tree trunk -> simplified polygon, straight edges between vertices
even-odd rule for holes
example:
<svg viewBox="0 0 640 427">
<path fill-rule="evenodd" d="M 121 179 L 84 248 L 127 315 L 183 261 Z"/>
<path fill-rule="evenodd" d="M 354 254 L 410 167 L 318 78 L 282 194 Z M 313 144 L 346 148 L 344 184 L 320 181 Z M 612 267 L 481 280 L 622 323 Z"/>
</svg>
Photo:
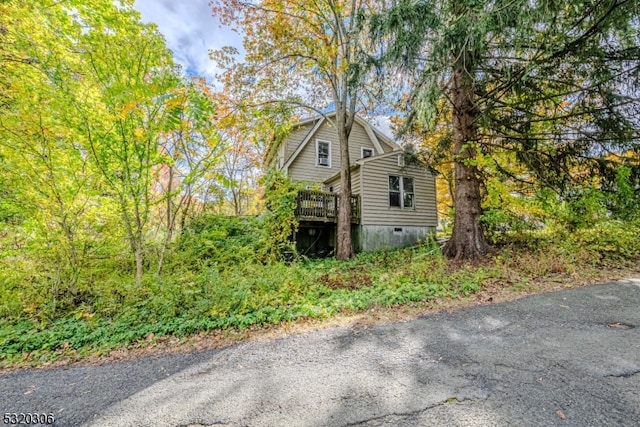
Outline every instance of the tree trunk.
<svg viewBox="0 0 640 427">
<path fill-rule="evenodd" d="M 157 272 L 157 276 L 161 276 L 163 271 L 164 263 L 166 254 L 169 246 L 173 238 L 173 233 L 175 225 L 175 217 L 178 212 L 174 212 L 173 215 L 168 215 L 168 219 L 169 223 L 166 232 L 164 240 L 163 238 L 163 243 L 160 249 L 160 252 L 158 260 Z M 166 208 L 171 209 L 170 203 Z"/>
<path fill-rule="evenodd" d="M 136 271 L 135 278 L 137 286 L 141 284 L 143 273 L 144 258 L 143 249 L 143 239 L 142 230 L 140 226 L 139 218 L 136 218 L 136 227 L 134 230 L 134 225 L 127 208 L 128 208 L 125 196 L 120 193 L 120 204 L 122 217 L 126 230 L 127 239 L 129 242 L 131 251 L 134 257 Z"/>
<path fill-rule="evenodd" d="M 341 186 L 338 210 L 337 235 L 337 246 L 336 259 L 341 260 L 348 260 L 354 257 L 354 253 L 351 236 L 351 219 L 352 215 L 351 202 L 351 181 L 348 140 L 350 129 L 346 129 L 344 115 L 336 114 L 337 130 L 339 137 L 341 168 Z"/>
<path fill-rule="evenodd" d="M 180 234 L 183 234 L 185 229 L 187 217 L 191 204 L 192 199 L 191 196 L 191 187 L 187 186 L 186 190 L 186 194 L 182 197 L 185 197 L 186 203 L 185 201 L 185 206 L 180 219 Z M 206 199 L 205 200 L 205 204 L 204 202 L 203 206 L 207 206 Z"/>
<path fill-rule="evenodd" d="M 481 210 L 480 180 L 477 168 L 475 164 L 477 143 L 477 124 L 478 112 L 473 102 L 473 79 L 465 69 L 454 69 L 452 77 L 453 129 L 455 160 L 455 215 L 452 236 L 443 249 L 444 254 L 448 257 L 458 259 L 472 259 L 484 256 L 491 249 L 486 241 L 480 220 Z"/>
<path fill-rule="evenodd" d="M 143 274 L 143 264 L 144 260 L 142 243 L 141 238 L 136 241 L 135 253 L 136 275 L 135 279 L 136 281 L 136 285 L 141 285 Z"/>
<path fill-rule="evenodd" d="M 165 256 L 169 244 L 170 244 L 172 237 L 175 220 L 175 216 L 173 208 L 173 204 L 171 194 L 173 190 L 173 174 L 174 172 L 172 167 L 168 167 L 169 175 L 166 192 L 166 208 L 167 210 L 166 215 L 167 227 L 164 240 L 160 250 L 157 269 L 157 275 L 159 278 L 162 274 Z"/>
</svg>

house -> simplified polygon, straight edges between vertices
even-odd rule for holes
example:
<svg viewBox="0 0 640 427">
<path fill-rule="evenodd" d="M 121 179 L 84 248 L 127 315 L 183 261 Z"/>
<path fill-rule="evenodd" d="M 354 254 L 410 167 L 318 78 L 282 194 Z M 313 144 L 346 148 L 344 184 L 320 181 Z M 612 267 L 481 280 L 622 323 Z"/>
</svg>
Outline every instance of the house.
<svg viewBox="0 0 640 427">
<path fill-rule="evenodd" d="M 418 161 L 393 141 L 360 117 L 356 116 L 349 140 L 349 150 L 352 176 L 353 210 L 352 233 L 355 251 L 370 251 L 407 246 L 422 240 L 435 231 L 437 226 L 435 176 L 431 169 Z M 299 231 L 295 237 L 298 248 L 302 253 L 321 255 L 331 252 L 335 245 L 337 199 L 340 188 L 340 152 L 337 132 L 332 124 L 334 113 L 326 116 L 317 116 L 298 122 L 271 158 L 277 168 L 284 171 L 293 181 L 306 183 L 307 191 L 299 191 L 297 213 L 300 223 Z"/>
</svg>

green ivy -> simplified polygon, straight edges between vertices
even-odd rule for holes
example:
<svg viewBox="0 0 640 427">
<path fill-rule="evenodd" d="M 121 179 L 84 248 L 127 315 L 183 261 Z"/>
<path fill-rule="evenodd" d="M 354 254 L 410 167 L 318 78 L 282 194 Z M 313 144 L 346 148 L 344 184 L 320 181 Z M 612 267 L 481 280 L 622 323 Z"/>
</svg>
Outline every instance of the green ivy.
<svg viewBox="0 0 640 427">
<path fill-rule="evenodd" d="M 264 178 L 265 194 L 267 211 L 264 215 L 264 225 L 267 237 L 267 242 L 266 247 L 270 256 L 276 259 L 288 256 L 295 255 L 295 245 L 292 240 L 292 236 L 297 230 L 299 225 L 295 215 L 298 191 L 301 189 L 301 184 L 294 184 L 282 171 L 270 170 Z"/>
</svg>

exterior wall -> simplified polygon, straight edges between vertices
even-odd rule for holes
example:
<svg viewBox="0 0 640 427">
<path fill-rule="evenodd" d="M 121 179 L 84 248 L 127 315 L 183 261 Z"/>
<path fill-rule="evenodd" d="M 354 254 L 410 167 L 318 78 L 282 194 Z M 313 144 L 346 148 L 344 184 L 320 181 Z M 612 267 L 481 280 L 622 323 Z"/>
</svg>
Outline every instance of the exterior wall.
<svg viewBox="0 0 640 427">
<path fill-rule="evenodd" d="M 412 245 L 424 240 L 431 234 L 436 232 L 435 227 L 421 226 L 423 227 L 413 226 L 396 226 L 374 225 L 361 225 L 356 246 L 358 251 L 373 251 L 393 249 Z"/>
<path fill-rule="evenodd" d="M 351 180 L 352 182 L 352 194 L 357 195 L 355 194 L 360 194 L 361 190 L 361 186 L 360 173 L 359 168 L 355 168 L 352 172 Z M 333 187 L 333 192 L 339 193 L 341 186 L 341 182 L 339 174 L 333 179 L 327 182 L 325 185 L 326 192 L 327 190 L 328 192 L 330 187 Z"/>
<path fill-rule="evenodd" d="M 397 155 L 390 155 L 379 159 L 366 161 L 360 166 L 362 187 L 361 191 L 362 201 L 362 225 L 388 226 L 401 227 L 399 226 L 431 227 L 435 228 L 437 224 L 437 217 L 435 183 L 435 176 L 423 165 L 410 165 L 403 167 L 398 166 Z M 414 181 L 415 208 L 403 209 L 389 206 L 388 175 L 412 176 Z"/>
<path fill-rule="evenodd" d="M 291 130 L 291 131 L 285 142 L 284 164 L 294 152 L 298 146 L 305 138 L 315 125 L 317 123 L 313 122 L 302 126 L 299 126 Z"/>
<path fill-rule="evenodd" d="M 387 153 L 395 150 L 399 147 L 395 147 L 387 143 L 384 139 L 379 137 L 378 139 L 381 146 L 385 153 Z"/>
<path fill-rule="evenodd" d="M 309 181 L 322 182 L 340 171 L 340 150 L 337 132 L 326 120 L 311 138 L 307 144 L 289 167 L 288 174 L 295 181 Z M 363 126 L 355 122 L 349 140 L 350 163 L 353 164 L 361 158 L 361 147 L 373 149 L 376 153 L 373 143 L 369 138 Z M 331 167 L 321 166 L 316 166 L 316 140 L 323 140 L 331 143 Z M 299 138 L 299 133 L 294 134 L 290 135 L 291 143 L 287 142 L 287 147 L 294 144 L 292 137 Z M 296 146 L 300 143 L 306 134 L 305 132 Z M 385 143 L 381 146 L 388 147 Z"/>
</svg>

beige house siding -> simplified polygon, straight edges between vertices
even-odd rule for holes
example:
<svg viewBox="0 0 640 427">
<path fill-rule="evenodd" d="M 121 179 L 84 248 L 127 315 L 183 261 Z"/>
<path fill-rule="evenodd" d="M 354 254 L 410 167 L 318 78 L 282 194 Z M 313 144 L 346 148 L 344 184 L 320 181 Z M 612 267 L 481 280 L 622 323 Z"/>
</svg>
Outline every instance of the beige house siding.
<svg viewBox="0 0 640 427">
<path fill-rule="evenodd" d="M 352 170 L 351 180 L 352 186 L 352 194 L 360 194 L 361 189 L 360 170 L 359 166 L 356 166 L 356 168 Z M 339 175 L 337 175 L 325 183 L 324 187 L 328 192 L 330 187 L 333 187 L 333 192 L 339 193 L 341 189 L 341 179 Z"/>
<path fill-rule="evenodd" d="M 360 172 L 358 168 L 356 171 L 352 172 L 351 180 L 352 186 L 352 194 L 360 194 L 361 192 L 361 187 Z"/>
<path fill-rule="evenodd" d="M 291 131 L 285 142 L 285 155 L 284 162 L 288 161 L 289 158 L 294 152 L 298 146 L 304 139 L 313 127 L 315 125 L 315 121 L 295 128 Z"/>
<path fill-rule="evenodd" d="M 385 153 L 390 152 L 396 149 L 398 147 L 394 147 L 381 138 L 379 138 L 379 140 L 380 144 L 385 152 Z"/>
<path fill-rule="evenodd" d="M 400 225 L 424 227 L 436 227 L 437 222 L 435 186 L 435 177 L 426 167 L 419 165 L 411 165 L 403 167 L 398 166 L 397 156 L 391 155 L 378 159 L 367 161 L 361 166 L 361 180 L 363 184 L 362 195 L 362 225 L 375 225 L 396 226 Z M 415 208 L 403 209 L 389 206 L 388 179 L 389 175 L 412 176 L 414 180 Z"/>
<path fill-rule="evenodd" d="M 332 178 L 332 179 L 325 181 L 325 185 L 324 186 L 327 191 L 329 191 L 329 187 L 333 187 L 333 191 L 335 192 L 339 192 L 341 187 L 340 182 L 340 176 L 338 175 Z M 353 187 L 353 181 L 352 183 L 352 189 Z"/>
<path fill-rule="evenodd" d="M 332 176 L 340 171 L 340 150 L 337 133 L 331 124 L 325 121 L 310 139 L 306 145 L 293 161 L 288 169 L 288 175 L 295 181 L 310 181 L 321 182 Z M 376 154 L 375 148 L 373 143 L 368 136 L 364 128 L 359 123 L 354 123 L 349 140 L 349 153 L 350 163 L 353 164 L 361 158 L 361 148 L 366 148 L 373 149 Z M 318 140 L 330 142 L 331 148 L 331 167 L 322 166 L 316 165 L 316 142 Z M 292 134 L 293 137 L 299 138 L 301 133 Z M 381 144 L 386 150 L 391 148 L 386 144 Z M 305 132 L 301 138 L 299 144 L 306 135 Z M 288 142 L 287 147 L 293 144 Z"/>
</svg>

